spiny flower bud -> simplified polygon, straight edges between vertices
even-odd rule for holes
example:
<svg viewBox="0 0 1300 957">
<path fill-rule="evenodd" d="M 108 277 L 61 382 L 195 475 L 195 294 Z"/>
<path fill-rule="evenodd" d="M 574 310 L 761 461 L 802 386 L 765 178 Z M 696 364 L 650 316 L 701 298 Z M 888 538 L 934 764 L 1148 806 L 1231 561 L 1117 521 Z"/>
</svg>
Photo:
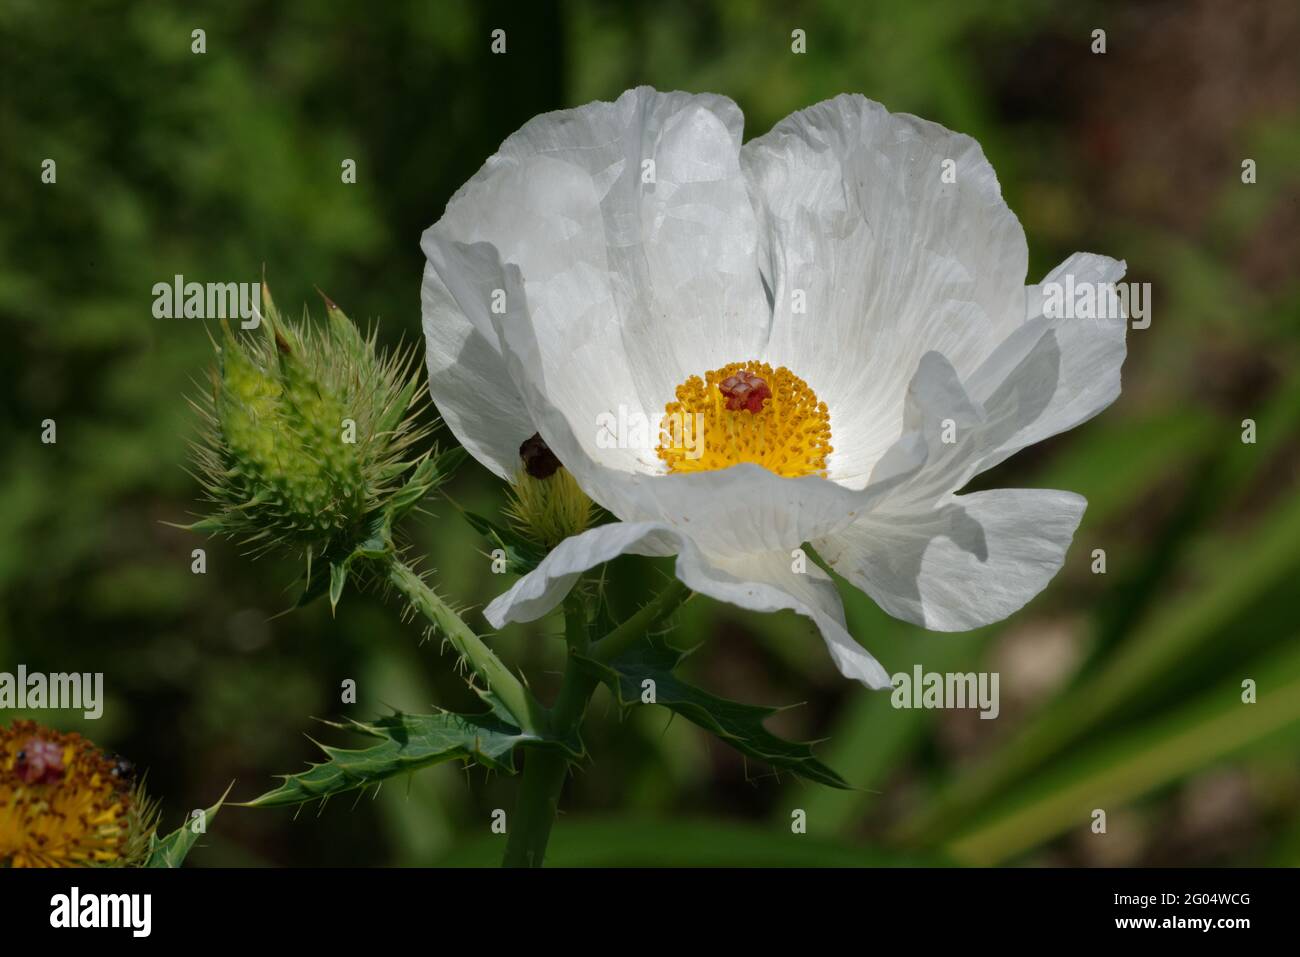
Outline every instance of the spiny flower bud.
<svg viewBox="0 0 1300 957">
<path fill-rule="evenodd" d="M 592 523 L 595 507 L 568 470 L 564 468 L 539 434 L 535 434 L 520 445 L 521 467 L 512 486 L 506 513 L 514 527 L 527 538 L 549 549 L 571 536 L 586 530 Z"/>
<path fill-rule="evenodd" d="M 237 338 L 225 323 L 210 395 L 199 406 L 208 426 L 196 452 L 200 480 L 215 512 L 191 528 L 235 536 L 264 548 L 282 545 L 302 549 L 308 557 L 323 556 L 331 563 L 345 562 L 358 548 L 372 553 L 385 551 L 393 512 L 413 505 L 411 481 L 427 476 L 429 462 L 412 454 L 413 446 L 429 432 L 416 421 L 424 401 L 414 351 L 383 355 L 377 350 L 374 332 L 366 338 L 333 302 L 325 298 L 327 323 L 323 329 L 283 321 L 263 283 L 263 331 L 255 336 Z M 342 582 L 330 589 L 333 603 Z"/>
</svg>

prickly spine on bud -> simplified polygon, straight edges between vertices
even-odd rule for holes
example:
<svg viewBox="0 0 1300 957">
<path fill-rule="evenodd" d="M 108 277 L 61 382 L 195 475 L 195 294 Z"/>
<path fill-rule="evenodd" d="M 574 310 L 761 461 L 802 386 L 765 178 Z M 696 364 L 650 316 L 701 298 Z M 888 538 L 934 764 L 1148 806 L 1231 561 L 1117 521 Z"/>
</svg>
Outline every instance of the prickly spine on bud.
<svg viewBox="0 0 1300 957">
<path fill-rule="evenodd" d="M 513 527 L 530 540 L 547 548 L 553 547 L 566 538 L 586 530 L 594 520 L 595 506 L 539 434 L 535 433 L 521 444 L 519 451 L 521 466 L 511 487 L 506 513 Z"/>
</svg>

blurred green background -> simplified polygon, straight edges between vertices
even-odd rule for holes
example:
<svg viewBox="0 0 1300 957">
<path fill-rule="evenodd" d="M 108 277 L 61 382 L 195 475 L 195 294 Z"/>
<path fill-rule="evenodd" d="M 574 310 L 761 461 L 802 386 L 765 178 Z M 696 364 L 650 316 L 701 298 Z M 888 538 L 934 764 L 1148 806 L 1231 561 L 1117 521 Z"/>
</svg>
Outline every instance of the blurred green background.
<svg viewBox="0 0 1300 957">
<path fill-rule="evenodd" d="M 586 731 L 593 762 L 568 785 L 552 848 L 553 863 L 714 864 L 933 862 L 1104 865 L 1300 863 L 1300 485 L 1300 297 L 1295 268 L 1300 259 L 1300 14 L 1289 0 L 1242 3 L 853 2 L 283 3 L 77 3 L 7 0 L 0 7 L 0 448 L 0 669 L 105 671 L 108 702 L 98 723 L 46 712 L 38 718 L 82 731 L 146 768 L 170 829 L 237 779 L 235 797 L 249 798 L 314 755 L 304 732 L 345 741 L 309 718 L 475 706 L 447 657 L 378 596 L 347 596 L 334 619 L 323 605 L 269 620 L 292 602 L 296 563 L 244 559 L 236 547 L 174 530 L 198 505 L 185 465 L 195 422 L 186 402 L 211 360 L 202 322 L 153 319 L 151 286 L 178 273 L 199 281 L 255 280 L 264 262 L 280 307 L 313 300 L 316 283 L 356 318 L 380 318 L 384 340 L 419 343 L 420 233 L 504 138 L 537 112 L 613 97 L 634 84 L 724 93 L 739 102 L 752 137 L 791 111 L 850 90 L 977 137 L 1028 233 L 1033 280 L 1077 249 L 1128 259 L 1129 279 L 1154 285 L 1152 327 L 1131 333 L 1122 398 L 1098 420 L 1013 458 L 980 484 L 1074 489 L 1091 502 L 1064 569 L 1044 594 L 1005 624 L 962 636 L 928 634 L 890 619 L 854 590 L 842 588 L 852 628 L 891 670 L 999 670 L 1002 717 L 980 722 L 975 712 L 904 711 L 838 676 L 811 625 L 791 614 L 761 617 L 697 597 L 682 614 L 691 679 L 717 693 L 757 704 L 796 704 L 771 722 L 785 736 L 826 739 L 818 753 L 861 790 L 841 793 L 773 775 L 656 707 L 620 716 L 598 695 Z M 512 807 L 516 780 L 440 766 L 319 812 L 225 810 L 190 861 L 195 865 L 495 862 L 505 839 L 488 833 L 491 809 Z M 444 591 L 477 609 L 507 584 L 488 573 L 483 541 L 443 503 L 411 533 Z M 560 658 L 559 623 L 552 619 L 493 640 L 547 694 Z M 490 513 L 502 500 L 496 480 L 471 463 L 450 489 L 457 502 Z M 625 559 L 613 571 L 625 603 L 635 601 L 657 569 Z M 190 574 L 190 550 L 208 547 L 208 574 Z M 1108 810 L 1108 834 L 1090 833 L 1092 808 Z M 492 29 L 507 30 L 507 55 L 488 52 Z M 790 835 L 794 808 L 808 811 L 808 834 Z M 344 679 L 360 683 L 356 706 L 339 702 Z M 793 28 L 807 31 L 808 54 L 789 52 Z M 57 420 L 58 444 L 40 443 L 44 418 Z M 57 184 L 40 183 L 43 159 L 57 160 Z M 192 29 L 206 30 L 207 54 L 190 53 Z M 1258 704 L 1240 703 L 1245 678 L 1258 682 Z M 1257 161 L 1258 183 L 1241 183 L 1242 159 Z M 343 159 L 357 161 L 357 184 L 340 183 Z M 1107 30 L 1107 53 L 1090 53 L 1093 29 Z M 1095 548 L 1106 549 L 1107 574 L 1090 571 Z M 1257 422 L 1257 443 L 1240 441 L 1244 418 Z"/>
</svg>

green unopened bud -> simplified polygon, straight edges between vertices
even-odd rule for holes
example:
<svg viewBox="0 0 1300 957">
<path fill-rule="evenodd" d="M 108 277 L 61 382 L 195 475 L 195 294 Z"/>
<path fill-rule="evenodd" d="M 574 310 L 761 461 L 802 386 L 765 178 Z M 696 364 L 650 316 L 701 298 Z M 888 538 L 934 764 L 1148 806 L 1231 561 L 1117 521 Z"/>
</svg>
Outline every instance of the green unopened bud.
<svg viewBox="0 0 1300 957">
<path fill-rule="evenodd" d="M 401 492 L 403 476 L 419 464 L 411 446 L 428 432 L 415 422 L 423 397 L 412 352 L 388 356 L 378 353 L 373 333 L 368 338 L 327 298 L 327 326 L 314 329 L 306 319 L 296 326 L 281 319 L 264 284 L 262 333 L 238 339 L 224 323 L 210 401 L 203 406 L 208 427 L 196 454 L 202 483 L 216 511 L 195 528 L 233 535 L 267 546 L 288 545 L 316 555 L 343 556 L 375 536 L 376 520 Z"/>
<path fill-rule="evenodd" d="M 510 500 L 506 512 L 511 522 L 521 534 L 548 549 L 558 544 L 566 538 L 580 533 L 590 527 L 594 517 L 595 507 L 568 470 L 563 467 L 538 434 L 523 442 L 520 448 L 521 468 L 511 488 Z"/>
</svg>

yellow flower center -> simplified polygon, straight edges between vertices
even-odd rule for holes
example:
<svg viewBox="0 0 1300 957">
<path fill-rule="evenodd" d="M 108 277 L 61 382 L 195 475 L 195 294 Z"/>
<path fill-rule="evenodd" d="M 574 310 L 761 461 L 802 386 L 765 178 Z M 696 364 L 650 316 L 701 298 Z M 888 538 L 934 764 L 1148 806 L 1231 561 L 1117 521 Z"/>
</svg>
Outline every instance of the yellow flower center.
<svg viewBox="0 0 1300 957">
<path fill-rule="evenodd" d="M 131 854 L 132 793 L 127 782 L 114 772 L 114 763 L 78 734 L 53 732 L 26 721 L 16 721 L 9 727 L 0 727 L 0 867 L 38 867 L 108 865 L 125 863 Z"/>
<path fill-rule="evenodd" d="M 736 362 L 698 376 L 692 376 L 676 388 L 676 400 L 667 404 L 657 452 L 672 474 L 715 470 L 746 462 L 758 464 L 783 477 L 825 474 L 827 458 L 831 452 L 829 411 L 806 382 L 784 367 L 773 368 L 764 362 Z"/>
</svg>

